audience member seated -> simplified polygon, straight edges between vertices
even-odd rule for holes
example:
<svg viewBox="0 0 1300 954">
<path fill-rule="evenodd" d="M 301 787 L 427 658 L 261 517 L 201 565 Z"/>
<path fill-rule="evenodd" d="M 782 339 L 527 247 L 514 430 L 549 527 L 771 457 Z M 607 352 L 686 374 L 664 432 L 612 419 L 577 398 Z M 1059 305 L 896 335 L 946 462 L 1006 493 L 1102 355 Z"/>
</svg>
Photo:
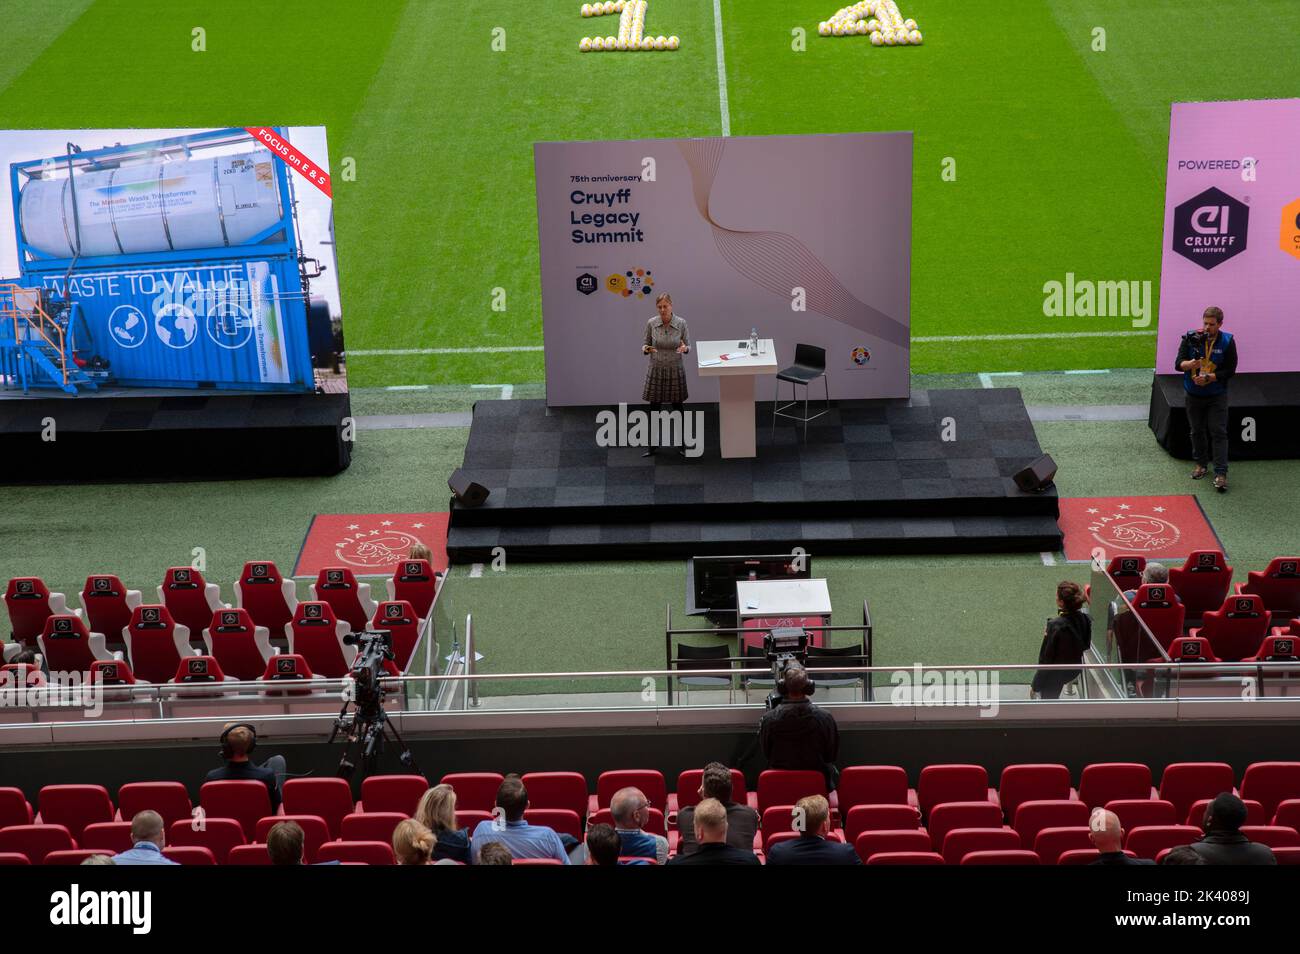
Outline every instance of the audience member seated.
<svg viewBox="0 0 1300 954">
<path fill-rule="evenodd" d="M 1242 800 L 1229 792 L 1223 792 L 1216 796 L 1207 807 L 1203 825 L 1206 835 L 1191 846 L 1209 865 L 1244 865 L 1259 866 L 1276 864 L 1276 858 L 1269 846 L 1252 842 L 1238 830 L 1247 822 L 1247 808 Z"/>
<path fill-rule="evenodd" d="M 642 791 L 634 787 L 619 789 L 611 799 L 610 808 L 621 843 L 620 857 L 624 859 L 635 858 L 654 859 L 657 864 L 666 864 L 670 845 L 664 836 L 647 832 L 644 829 L 650 818 L 648 799 Z"/>
<path fill-rule="evenodd" d="M 267 850 L 273 866 L 299 866 L 304 864 L 305 834 L 301 826 L 294 822 L 281 822 L 272 826 L 266 837 Z"/>
<path fill-rule="evenodd" d="M 780 704 L 765 712 L 760 721 L 759 732 L 760 744 L 769 768 L 783 770 L 815 770 L 824 773 L 828 791 L 835 791 L 840 772 L 835 764 L 838 758 L 839 738 L 836 722 L 830 713 L 812 703 L 808 697 L 812 686 L 806 670 L 797 664 L 790 664 L 783 673 L 785 692 Z"/>
<path fill-rule="evenodd" d="M 84 859 L 80 864 L 84 866 L 112 866 L 117 865 L 113 857 L 105 854 L 93 854 Z"/>
<path fill-rule="evenodd" d="M 669 862 L 669 866 L 708 865 L 760 865 L 759 860 L 753 852 L 734 847 L 727 842 L 727 814 L 725 806 L 716 799 L 710 798 L 702 801 L 696 806 L 693 818 L 694 832 L 697 849 L 691 855 L 678 855 Z"/>
<path fill-rule="evenodd" d="M 528 793 L 519 776 L 513 774 L 506 777 L 498 788 L 495 802 L 497 810 L 491 820 L 481 821 L 475 828 L 470 838 L 473 864 L 510 862 L 484 862 L 482 857 L 487 846 L 498 843 L 508 849 L 510 858 L 553 858 L 565 864 L 570 864 L 563 843 L 554 830 L 548 827 L 530 825 L 523 818 L 528 806 Z"/>
<path fill-rule="evenodd" d="M 113 859 L 114 865 L 173 865 L 178 864 L 162 855 L 162 850 L 165 846 L 165 826 L 161 814 L 151 810 L 144 810 L 134 815 L 131 825 L 132 849 L 116 854 Z"/>
<path fill-rule="evenodd" d="M 273 756 L 260 765 L 251 762 L 249 756 L 256 747 L 256 733 L 254 727 L 247 723 L 230 723 L 225 728 L 220 738 L 221 750 L 225 765 L 209 772 L 203 781 L 252 780 L 265 782 L 269 790 L 272 813 L 278 813 L 281 802 L 281 784 L 286 772 L 286 763 L 284 757 L 279 755 Z"/>
<path fill-rule="evenodd" d="M 586 865 L 617 866 L 619 861 L 621 845 L 620 837 L 612 826 L 604 824 L 595 824 L 588 829 L 586 837 Z"/>
<path fill-rule="evenodd" d="M 1167 584 L 1169 580 L 1169 569 L 1159 562 L 1149 562 L 1142 572 L 1141 584 Z M 1138 592 L 1137 588 L 1124 591 L 1124 597 L 1131 603 L 1135 601 Z M 1182 603 L 1182 599 L 1175 594 L 1175 598 L 1178 603 Z"/>
<path fill-rule="evenodd" d="M 1170 849 L 1159 863 L 1163 865 L 1207 865 L 1205 858 L 1191 845 L 1183 845 Z"/>
<path fill-rule="evenodd" d="M 1117 865 L 1122 866 L 1153 865 L 1154 861 L 1150 859 L 1132 858 L 1126 855 L 1122 849 L 1125 833 L 1116 814 L 1101 808 L 1095 808 L 1089 819 L 1089 839 L 1100 854 L 1098 859 L 1090 864 L 1097 865 Z"/>
<path fill-rule="evenodd" d="M 424 825 L 413 819 L 405 819 L 397 824 L 392 835 L 392 846 L 397 865 L 428 865 L 435 864 L 433 854 L 437 839 L 432 831 Z M 446 864 L 456 864 L 447 859 Z"/>
<path fill-rule="evenodd" d="M 1076 582 L 1063 581 L 1058 584 L 1056 598 L 1058 615 L 1046 624 L 1038 659 L 1039 665 L 1067 665 L 1080 663 L 1091 642 L 1091 620 L 1085 608 L 1084 592 Z M 1030 688 L 1044 699 L 1058 699 L 1064 687 L 1079 677 L 1081 670 L 1054 670 L 1037 670 Z"/>
<path fill-rule="evenodd" d="M 435 861 L 448 860 L 465 864 L 470 864 L 468 832 L 457 828 L 455 819 L 456 803 L 456 793 L 451 785 L 440 784 L 429 789 L 421 798 L 414 817 L 416 821 L 430 829 L 434 833 L 437 842 L 433 854 Z"/>
<path fill-rule="evenodd" d="M 830 808 L 827 799 L 819 794 L 802 798 L 795 805 L 796 822 L 802 824 L 799 838 L 773 844 L 768 852 L 767 865 L 858 865 L 862 863 L 853 845 L 828 840 Z"/>
<path fill-rule="evenodd" d="M 492 842 L 483 846 L 475 863 L 479 865 L 512 865 L 514 860 L 510 849 L 500 842 Z"/>
<path fill-rule="evenodd" d="M 721 763 L 713 762 L 705 766 L 699 791 L 700 799 L 716 799 L 726 808 L 728 827 L 727 843 L 743 850 L 752 851 L 754 838 L 759 826 L 759 816 L 754 808 L 733 802 L 733 784 L 729 768 Z M 679 833 L 678 854 L 692 854 L 697 846 L 694 836 L 693 821 L 695 806 L 685 806 L 677 814 L 677 826 Z"/>
</svg>

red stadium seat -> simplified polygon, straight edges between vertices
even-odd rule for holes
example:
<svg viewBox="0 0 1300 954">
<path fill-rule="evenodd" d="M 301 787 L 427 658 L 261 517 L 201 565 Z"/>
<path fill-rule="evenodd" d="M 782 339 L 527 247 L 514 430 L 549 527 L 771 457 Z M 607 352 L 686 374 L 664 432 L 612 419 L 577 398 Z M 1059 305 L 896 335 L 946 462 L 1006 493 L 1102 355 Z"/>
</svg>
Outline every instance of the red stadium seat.
<svg viewBox="0 0 1300 954">
<path fill-rule="evenodd" d="M 265 845 L 270 831 L 277 824 L 291 822 L 298 824 L 304 831 L 304 859 L 306 864 L 312 864 L 317 861 L 319 848 L 331 839 L 330 830 L 324 819 L 315 815 L 300 815 L 285 814 L 264 817 L 258 820 L 255 830 L 255 842 Z"/>
<path fill-rule="evenodd" d="M 530 825 L 548 827 L 560 834 L 568 834 L 579 840 L 583 838 L 582 822 L 577 813 L 566 809 L 537 809 L 531 808 L 525 811 L 524 820 Z"/>
<path fill-rule="evenodd" d="M 1300 865 L 1300 848 L 1273 848 L 1273 852 L 1278 865 Z M 5 863 L 0 860 L 0 864 Z"/>
<path fill-rule="evenodd" d="M 1182 635 L 1186 611 L 1184 605 L 1178 602 L 1172 586 L 1165 584 L 1144 584 L 1138 588 L 1132 603 L 1135 614 L 1145 623 L 1162 648 L 1168 649 L 1173 640 Z"/>
<path fill-rule="evenodd" d="M 493 812 L 469 809 L 471 810 L 456 809 L 455 814 L 455 821 L 457 828 L 465 830 L 470 833 L 468 837 L 472 837 L 472 833 L 479 823 L 492 820 L 494 816 Z M 534 811 L 556 811 L 554 810 L 544 810 L 528 809 L 525 814 Z M 566 814 L 576 814 L 571 811 Z"/>
<path fill-rule="evenodd" d="M 208 655 L 197 655 L 180 659 L 172 683 L 192 688 L 179 696 L 189 698 L 200 695 L 207 696 L 220 694 L 219 690 L 213 691 L 217 685 L 236 681 L 234 677 L 226 675 L 215 657 Z M 196 691 L 205 686 L 209 687 L 200 691 Z"/>
<path fill-rule="evenodd" d="M 1213 800 L 1209 798 L 1201 798 L 1192 804 L 1183 823 L 1199 828 L 1203 827 L 1206 810 Z M 1269 823 L 1269 819 L 1259 801 L 1252 799 L 1242 799 L 1247 811 L 1247 825 L 1265 825 Z"/>
<path fill-rule="evenodd" d="M 38 824 L 65 826 L 75 840 L 80 838 L 84 829 L 89 824 L 115 821 L 115 810 L 107 789 L 99 785 L 66 784 L 44 786 L 38 794 L 38 815 L 36 820 Z"/>
<path fill-rule="evenodd" d="M 1076 799 L 1077 795 L 1071 785 L 1071 776 L 1067 766 L 1060 764 L 1039 764 L 1008 765 L 1003 769 L 998 786 L 999 802 L 1007 821 L 1014 820 L 1018 807 L 1026 801 L 1055 801 Z"/>
<path fill-rule="evenodd" d="M 344 567 L 327 567 L 320 570 L 316 580 L 309 588 L 313 599 L 329 603 L 337 618 L 347 621 L 353 631 L 363 631 L 371 618 L 376 615 L 376 602 L 371 596 L 370 583 L 359 582 L 351 569 Z"/>
<path fill-rule="evenodd" d="M 1131 589 L 1135 589 L 1142 584 L 1142 574 L 1147 562 L 1145 557 L 1136 555 L 1119 555 L 1111 558 L 1106 571 L 1121 592 Z"/>
<path fill-rule="evenodd" d="M 189 643 L 189 632 L 187 628 L 175 622 L 164 605 L 144 604 L 133 609 L 130 623 L 124 633 L 130 664 L 136 678 L 153 683 L 166 683 L 172 679 L 181 660 L 197 654 Z"/>
<path fill-rule="evenodd" d="M 396 861 L 390 843 L 376 841 L 334 841 L 323 845 L 318 854 L 319 861 L 356 862 L 369 865 L 395 865 Z"/>
<path fill-rule="evenodd" d="M 946 802 L 935 806 L 930 813 L 927 823 L 927 828 L 930 833 L 934 850 L 943 852 L 944 840 L 949 831 L 957 829 L 1003 829 L 1003 818 L 1001 808 L 987 801 L 978 802 Z M 1019 847 L 1019 836 L 1016 835 L 1017 844 L 1011 847 Z"/>
<path fill-rule="evenodd" d="M 662 773 L 652 769 L 627 769 L 602 772 L 597 780 L 596 794 L 589 799 L 589 813 L 599 808 L 608 808 L 614 795 L 619 790 L 626 787 L 636 787 L 645 795 L 650 806 L 666 812 L 667 804 L 666 782 Z"/>
<path fill-rule="evenodd" d="M 216 611 L 227 606 L 221 601 L 218 585 L 207 583 L 200 570 L 190 567 L 169 567 L 162 583 L 157 587 L 158 602 L 166 605 L 176 623 L 186 627 L 193 638 L 197 639 L 206 627 L 210 625 Z"/>
<path fill-rule="evenodd" d="M 1169 582 L 1182 601 L 1188 618 L 1196 619 L 1220 607 L 1231 586 L 1233 568 L 1226 564 L 1225 555 L 1219 550 L 1192 551 L 1181 568 L 1172 566 L 1169 571 Z"/>
<path fill-rule="evenodd" d="M 1041 863 L 1045 865 L 1054 865 L 1059 863 L 1060 856 L 1065 852 L 1077 849 L 1092 848 L 1089 828 L 1085 826 L 1050 827 L 1040 830 L 1035 837 L 1033 850 L 1039 855 Z"/>
<path fill-rule="evenodd" d="M 329 828 L 332 839 L 340 836 L 342 818 L 353 812 L 354 806 L 349 783 L 341 778 L 293 778 L 285 781 L 282 792 L 283 811 L 287 814 L 316 815 L 324 819 Z"/>
<path fill-rule="evenodd" d="M 1190 631 L 1190 636 L 1207 638 L 1219 660 L 1236 661 L 1256 654 L 1269 631 L 1270 615 L 1259 596 L 1246 594 L 1228 596 L 1220 609 L 1205 613 L 1201 626 Z"/>
<path fill-rule="evenodd" d="M 1292 798 L 1280 802 L 1270 823 L 1274 826 L 1284 826 L 1300 830 L 1300 798 Z M 1256 824 L 1248 820 L 1247 824 Z"/>
<path fill-rule="evenodd" d="M 409 816 L 393 812 L 367 812 L 359 813 L 355 812 L 344 817 L 341 822 L 340 841 L 376 841 L 391 842 L 396 826 Z"/>
<path fill-rule="evenodd" d="M 1036 852 L 1025 850 L 983 850 L 966 853 L 962 858 L 960 864 L 970 866 L 1015 866 L 1019 865 L 1036 866 L 1042 864 Z"/>
<path fill-rule="evenodd" d="M 163 856 L 183 866 L 213 866 L 219 863 L 216 851 L 206 846 L 198 845 L 170 845 L 162 850 Z M 221 863 L 225 863 L 224 859 L 229 857 L 230 851 L 239 846 L 233 846 L 224 853 Z"/>
<path fill-rule="evenodd" d="M 27 687 L 28 688 L 48 686 L 48 679 L 38 664 L 28 663 L 17 664 L 10 663 L 0 667 L 0 687 L 9 688 Z"/>
<path fill-rule="evenodd" d="M 116 660 L 112 661 L 97 661 L 92 664 L 90 672 L 92 682 L 100 683 L 106 687 L 125 686 L 130 686 L 142 681 L 136 679 L 128 662 Z"/>
<path fill-rule="evenodd" d="M 1222 762 L 1186 762 L 1167 765 L 1162 773 L 1158 796 L 1174 805 L 1176 817 L 1185 817 L 1190 806 L 1199 799 L 1211 798 L 1222 792 L 1235 792 L 1235 773 L 1231 766 Z"/>
<path fill-rule="evenodd" d="M 892 804 L 920 806 L 915 790 L 909 788 L 906 771 L 902 767 L 885 765 L 849 766 L 843 770 L 837 786 L 838 801 L 841 811 L 846 811 L 855 805 L 881 805 Z"/>
<path fill-rule="evenodd" d="M 419 616 L 408 601 L 385 601 L 379 605 L 370 624 L 371 629 L 389 631 L 391 635 L 395 667 L 400 672 L 406 671 L 415 652 L 426 625 L 426 619 Z"/>
<path fill-rule="evenodd" d="M 248 841 L 241 822 L 232 818 L 206 817 L 200 820 L 173 822 L 167 832 L 167 845 L 174 847 L 202 847 L 211 851 L 217 864 L 225 864 L 230 849 L 234 846 L 244 844 Z"/>
<path fill-rule="evenodd" d="M 572 810 L 585 818 L 589 802 L 586 779 L 580 774 L 575 772 L 535 772 L 525 774 L 521 780 L 527 790 L 530 806 L 534 808 L 562 808 Z M 495 808 L 495 790 L 493 790 L 492 801 L 487 810 Z"/>
<path fill-rule="evenodd" d="M 1091 809 L 1118 799 L 1139 799 L 1153 797 L 1150 767 L 1141 763 L 1095 763 L 1085 767 L 1081 776 L 1079 790 L 1079 799 Z"/>
<path fill-rule="evenodd" d="M 255 561 L 246 563 L 240 576 L 235 582 L 236 606 L 247 609 L 256 624 L 267 628 L 274 638 L 281 634 L 286 634 L 286 627 L 292 618 L 297 605 L 296 588 L 293 580 L 283 578 L 273 562 L 265 561 Z"/>
<path fill-rule="evenodd" d="M 37 639 L 44 629 L 46 619 L 51 615 L 59 615 L 71 612 L 66 605 L 66 599 L 62 593 L 52 593 L 39 577 L 16 577 L 9 580 L 4 598 L 11 623 L 11 638 L 33 650 L 37 649 Z"/>
<path fill-rule="evenodd" d="M 844 819 L 843 829 L 846 840 L 850 843 L 854 843 L 858 834 L 868 831 L 920 829 L 920 811 L 911 805 L 888 804 L 890 805 L 856 805 L 849 809 Z"/>
<path fill-rule="evenodd" d="M 0 852 L 0 866 L 29 866 L 32 864 L 25 854 L 18 852 Z"/>
<path fill-rule="evenodd" d="M 1243 662 L 1261 663 L 1266 662 L 1279 662 L 1300 663 L 1300 636 L 1280 632 L 1275 628 L 1272 635 L 1265 637 L 1256 653 L 1252 656 L 1244 658 Z M 1276 678 L 1289 679 L 1300 675 L 1300 670 L 1291 669 L 1267 672 L 1267 678 Z M 1261 669 L 1261 682 L 1265 675 Z"/>
<path fill-rule="evenodd" d="M 115 854 L 132 848 L 131 821 L 112 822 L 94 823 L 85 827 L 78 841 L 79 847 L 101 853 Z"/>
<path fill-rule="evenodd" d="M 1217 663 L 1222 661 L 1215 655 L 1209 640 L 1200 636 L 1189 636 L 1176 638 L 1168 648 L 1168 654 L 1173 662 L 1188 663 Z M 1188 670 L 1181 670 L 1180 678 L 1188 678 L 1193 674 Z M 1151 659 L 1152 663 L 1163 663 L 1163 659 Z"/>
<path fill-rule="evenodd" d="M 1099 859 L 1100 851 L 1094 848 L 1080 848 L 1066 851 L 1060 855 L 1057 864 L 1061 866 L 1069 866 L 1090 865 Z M 1136 857 L 1134 853 L 1129 850 L 1122 853 L 1131 858 Z"/>
<path fill-rule="evenodd" d="M 18 853 L 26 856 L 32 864 L 43 864 L 46 855 L 53 851 L 77 849 L 77 844 L 66 826 L 56 824 L 34 824 L 28 825 L 10 826 L 0 830 L 0 853 Z"/>
<path fill-rule="evenodd" d="M 331 679 L 345 677 L 349 672 L 358 651 L 356 645 L 345 645 L 342 638 L 351 631 L 347 622 L 336 618 L 329 604 L 319 601 L 305 601 L 298 604 L 288 627 L 290 653 L 302 655 L 315 673 Z"/>
<path fill-rule="evenodd" d="M 928 821 L 930 811 L 937 805 L 946 802 L 962 802 L 987 801 L 993 804 L 998 804 L 996 793 L 988 787 L 988 774 L 983 766 L 966 764 L 929 765 L 922 769 L 918 782 L 917 791 L 920 809 Z"/>
<path fill-rule="evenodd" d="M 105 854 L 107 852 L 83 849 L 75 849 L 73 850 L 58 850 L 50 852 L 46 855 L 43 863 L 48 866 L 76 866 L 81 864 L 90 857 L 101 854 Z"/>
<path fill-rule="evenodd" d="M 873 855 L 885 852 L 917 852 L 930 853 L 932 847 L 929 833 L 922 829 L 890 831 L 866 831 L 859 834 L 853 842 L 856 852 L 864 862 L 869 863 Z"/>
<path fill-rule="evenodd" d="M 32 808 L 21 789 L 14 787 L 0 787 L 0 829 L 11 826 L 32 824 L 34 816 Z"/>
<path fill-rule="evenodd" d="M 650 833 L 667 837 L 667 832 L 664 814 L 659 808 L 648 808 L 649 818 L 644 830 Z M 602 808 L 588 815 L 588 825 L 607 824 L 613 827 L 617 827 L 609 808 Z"/>
<path fill-rule="evenodd" d="M 1026 849 L 1033 849 L 1039 831 L 1050 828 L 1075 828 L 1088 826 L 1090 809 L 1079 800 L 1061 800 L 1034 800 L 1023 802 L 1019 805 L 1013 818 L 1013 827 L 1021 837 L 1022 846 Z"/>
<path fill-rule="evenodd" d="M 1242 778 L 1240 795 L 1244 799 L 1255 799 L 1261 803 L 1266 817 L 1272 818 L 1282 801 L 1293 798 L 1300 798 L 1300 762 L 1258 762 L 1248 766 Z"/>
<path fill-rule="evenodd" d="M 869 865 L 924 866 L 945 864 L 943 856 L 935 852 L 917 851 L 906 851 L 902 852 L 880 852 L 872 854 L 865 863 Z"/>
<path fill-rule="evenodd" d="M 104 634 L 109 650 L 125 650 L 122 632 L 129 624 L 132 610 L 142 602 L 140 590 L 128 590 L 115 574 L 92 574 L 86 578 L 80 597 L 85 619 L 89 630 Z"/>
<path fill-rule="evenodd" d="M 1253 842 L 1263 844 L 1275 849 L 1280 848 L 1300 848 L 1300 833 L 1293 827 L 1276 825 L 1266 826 L 1245 825 L 1241 827 L 1240 832 Z"/>
<path fill-rule="evenodd" d="M 121 818 L 128 822 L 140 811 L 152 810 L 161 815 L 165 823 L 169 826 L 178 821 L 190 821 L 193 808 L 188 791 L 182 783 L 173 781 L 127 783 L 118 789 L 118 802 Z"/>
<path fill-rule="evenodd" d="M 1249 572 L 1247 582 L 1237 584 L 1236 591 L 1243 594 L 1254 594 L 1261 597 L 1266 608 L 1280 619 L 1300 616 L 1300 557 L 1291 556 L 1274 558 L 1263 572 Z"/>
<path fill-rule="evenodd" d="M 204 783 L 200 789 L 200 805 L 206 820 L 225 818 L 237 820 L 243 830 L 245 839 L 250 841 L 255 838 L 258 820 L 271 814 L 269 789 L 263 782 L 252 780 L 223 780 Z"/>
<path fill-rule="evenodd" d="M 757 786 L 758 810 L 761 814 L 769 807 L 779 805 L 793 805 L 802 797 L 819 794 L 824 796 L 828 795 L 825 776 L 821 772 L 809 770 L 778 770 L 768 769 L 760 773 Z"/>
<path fill-rule="evenodd" d="M 229 850 L 226 865 L 241 866 L 269 866 L 273 864 L 266 844 L 256 843 L 236 846 Z"/>
<path fill-rule="evenodd" d="M 1116 814 L 1123 829 L 1130 830 L 1140 827 L 1174 825 L 1179 823 L 1176 808 L 1171 802 L 1158 799 L 1117 799 L 1106 803 L 1105 809 Z"/>
<path fill-rule="evenodd" d="M 556 866 L 563 865 L 563 862 L 554 858 L 521 858 L 512 860 L 511 864 L 514 866 Z M 639 863 L 647 859 L 637 859 Z M 623 859 L 621 857 L 618 862 L 622 863 Z"/>
<path fill-rule="evenodd" d="M 1129 831 L 1125 840 L 1124 848 L 1135 853 L 1136 857 L 1154 860 L 1160 850 L 1190 844 L 1199 840 L 1203 833 L 1198 827 L 1183 825 L 1157 825 L 1137 827 Z"/>
<path fill-rule="evenodd" d="M 267 661 L 266 668 L 258 680 L 261 683 L 274 684 L 275 688 L 268 687 L 261 690 L 263 696 L 309 695 L 313 691 L 309 684 L 315 681 L 323 681 L 325 677 L 314 674 L 306 659 L 300 654 L 273 654 Z M 307 686 L 297 685 L 306 682 Z"/>
<path fill-rule="evenodd" d="M 940 852 L 948 865 L 959 865 L 967 854 L 972 852 L 993 851 L 1020 851 L 1020 840 L 1016 832 L 1008 828 L 958 828 L 951 830 L 946 834 Z"/>
<path fill-rule="evenodd" d="M 496 793 L 505 777 L 498 773 L 451 773 L 441 777 L 440 784 L 450 785 L 457 795 L 457 809 L 484 811 L 490 814 L 496 806 Z M 539 796 L 548 800 L 553 792 L 551 780 L 539 777 L 557 773 L 537 773 L 538 777 L 536 781 L 539 791 L 535 793 L 525 777 L 525 783 L 533 807 L 574 807 L 561 805 L 541 804 L 537 801 Z M 587 800 L 586 784 L 584 779 L 575 773 L 558 773 L 567 777 L 558 784 L 562 787 L 567 786 L 570 792 L 575 790 L 573 786 L 575 774 L 581 789 L 581 804 L 578 810 L 579 815 L 585 815 Z"/>
<path fill-rule="evenodd" d="M 361 790 L 362 798 L 356 804 L 356 811 L 375 812 L 399 812 L 408 817 L 414 816 L 420 801 L 430 786 L 423 775 L 373 775 L 363 779 Z"/>
<path fill-rule="evenodd" d="M 392 578 L 386 581 L 387 594 L 388 600 L 404 600 L 410 603 L 420 618 L 428 617 L 441 581 L 427 560 L 403 559 L 396 567 Z"/>
<path fill-rule="evenodd" d="M 213 612 L 202 629 L 202 637 L 208 654 L 216 658 L 225 672 L 237 680 L 246 681 L 257 680 L 265 675 L 268 661 L 274 653 L 267 628 L 255 625 L 247 610 L 240 608 L 223 608 Z"/>
<path fill-rule="evenodd" d="M 679 774 L 674 792 L 667 795 L 669 816 L 675 816 L 680 809 L 698 804 L 700 800 L 699 791 L 703 777 L 703 769 L 688 769 Z M 739 769 L 731 768 L 730 773 L 732 784 L 732 798 L 735 803 L 755 807 L 757 803 L 756 793 L 748 792 L 744 775 Z"/>
<path fill-rule="evenodd" d="M 112 660 L 116 657 L 107 649 L 104 633 L 90 632 L 80 617 L 72 614 L 57 614 L 47 617 L 44 628 L 38 638 L 39 649 L 49 671 L 88 673 L 96 660 Z"/>
</svg>

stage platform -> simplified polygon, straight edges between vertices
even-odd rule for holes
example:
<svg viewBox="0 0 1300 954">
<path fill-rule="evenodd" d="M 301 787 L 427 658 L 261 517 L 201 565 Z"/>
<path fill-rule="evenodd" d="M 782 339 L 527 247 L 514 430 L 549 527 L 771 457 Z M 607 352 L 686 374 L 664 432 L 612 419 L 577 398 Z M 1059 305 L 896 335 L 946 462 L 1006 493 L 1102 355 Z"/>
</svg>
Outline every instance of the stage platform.
<svg viewBox="0 0 1300 954">
<path fill-rule="evenodd" d="M 1061 548 L 1056 491 L 1028 495 L 1018 489 L 1010 477 L 1042 453 L 1019 391 L 1013 388 L 916 391 L 910 400 L 834 402 L 830 412 L 810 426 L 805 444 L 801 428 L 782 421 L 771 437 L 771 402 L 759 403 L 757 458 L 724 460 L 719 456 L 717 405 L 687 405 L 705 414 L 704 455 L 691 460 L 668 450 L 644 459 L 641 447 L 598 447 L 596 441 L 598 407 L 547 408 L 543 400 L 477 402 L 464 459 L 464 472 L 491 492 L 486 504 L 476 508 L 452 504 L 447 550 L 451 563 L 488 562 L 495 547 L 505 547 L 507 559 L 523 561 L 664 558 L 705 554 L 772 553 L 803 545 L 812 554 L 868 554 L 1051 551 Z M 955 421 L 955 440 L 941 440 L 945 417 Z"/>
<path fill-rule="evenodd" d="M 1300 374 L 1300 373 L 1247 373 L 1234 375 L 1229 384 L 1229 460 L 1266 459 L 1300 459 Z M 1154 375 L 1148 423 L 1161 447 L 1176 458 L 1191 460 L 1192 454 L 1182 374 Z M 1253 440 L 1244 440 L 1244 421 L 1247 417 L 1254 420 Z"/>
</svg>

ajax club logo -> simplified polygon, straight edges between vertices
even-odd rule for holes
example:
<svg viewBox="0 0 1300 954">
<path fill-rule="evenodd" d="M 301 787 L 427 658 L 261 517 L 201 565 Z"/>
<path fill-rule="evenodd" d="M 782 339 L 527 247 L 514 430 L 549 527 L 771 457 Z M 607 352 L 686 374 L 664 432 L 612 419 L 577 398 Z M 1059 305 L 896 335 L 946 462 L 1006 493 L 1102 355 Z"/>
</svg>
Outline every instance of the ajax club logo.
<svg viewBox="0 0 1300 954">
<path fill-rule="evenodd" d="M 1087 528 L 1094 540 L 1108 551 L 1119 550 L 1138 553 L 1163 551 L 1177 543 L 1181 535 L 1179 527 L 1163 517 L 1153 514 L 1140 514 L 1129 512 L 1127 504 L 1108 513 L 1102 512 L 1091 516 Z"/>
<path fill-rule="evenodd" d="M 1246 250 L 1250 208 L 1246 204 L 1215 187 L 1211 187 L 1177 206 L 1174 211 L 1173 234 L 1173 250 L 1206 270 L 1211 269 Z"/>
<path fill-rule="evenodd" d="M 598 289 L 598 281 L 596 276 L 590 273 L 585 272 L 577 277 L 576 284 L 577 291 L 585 295 L 591 295 Z"/>
<path fill-rule="evenodd" d="M 403 563 L 412 547 L 424 542 L 413 533 L 393 526 L 393 521 L 380 521 L 379 526 L 365 526 L 354 524 L 348 527 L 349 532 L 339 536 L 333 546 L 334 557 L 349 566 L 366 569 L 376 568 L 384 569 Z M 419 523 L 413 527 L 422 528 L 425 524 Z"/>
<path fill-rule="evenodd" d="M 852 350 L 851 355 L 854 364 L 858 366 L 864 366 L 870 361 L 871 355 L 868 349 L 864 347 L 857 347 Z"/>
<path fill-rule="evenodd" d="M 653 293 L 654 283 L 652 273 L 649 269 L 633 268 L 621 273 L 613 273 L 605 279 L 605 290 L 624 298 L 644 299 Z"/>
</svg>

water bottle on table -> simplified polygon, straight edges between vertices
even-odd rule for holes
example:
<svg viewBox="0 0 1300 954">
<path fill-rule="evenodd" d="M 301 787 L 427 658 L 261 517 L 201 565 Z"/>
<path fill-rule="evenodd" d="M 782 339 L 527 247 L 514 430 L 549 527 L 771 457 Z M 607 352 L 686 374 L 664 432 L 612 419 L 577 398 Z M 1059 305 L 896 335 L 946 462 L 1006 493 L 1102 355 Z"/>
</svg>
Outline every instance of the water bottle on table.
<svg viewBox="0 0 1300 954">
<path fill-rule="evenodd" d="M 758 334 L 756 328 L 752 327 L 749 346 L 749 352 L 751 356 L 758 354 Z"/>
</svg>

